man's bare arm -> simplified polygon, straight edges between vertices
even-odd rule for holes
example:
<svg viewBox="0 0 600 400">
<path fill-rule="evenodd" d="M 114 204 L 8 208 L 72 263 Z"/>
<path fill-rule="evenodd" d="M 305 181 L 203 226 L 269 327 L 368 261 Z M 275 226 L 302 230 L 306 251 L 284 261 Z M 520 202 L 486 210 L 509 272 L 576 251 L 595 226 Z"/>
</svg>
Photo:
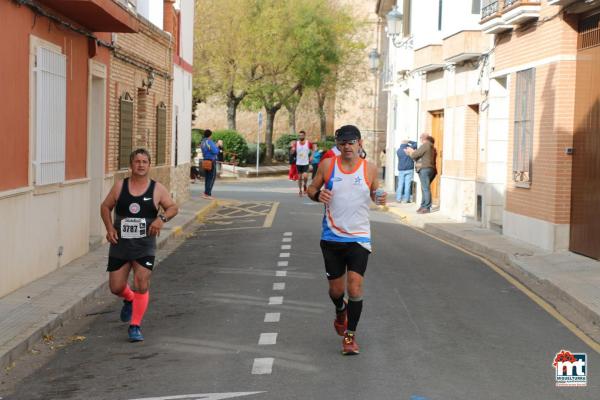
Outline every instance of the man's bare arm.
<svg viewBox="0 0 600 400">
<path fill-rule="evenodd" d="M 331 162 L 336 159 L 327 158 L 321 161 L 318 168 L 317 172 L 315 176 L 307 190 L 307 193 L 310 198 L 315 201 L 319 201 L 327 204 L 331 198 L 331 192 L 325 188 L 326 189 L 321 189 L 324 184 L 325 184 L 326 174 L 329 170 L 331 166 Z M 314 197 L 319 193 L 319 198 Z"/>
<path fill-rule="evenodd" d="M 116 229 L 114 228 L 111 213 L 116 205 L 122 186 L 122 181 L 118 181 L 120 182 L 115 183 L 100 206 L 100 214 L 106 230 L 107 232 L 106 239 L 111 243 L 116 244 L 118 240 L 118 235 Z"/>
</svg>

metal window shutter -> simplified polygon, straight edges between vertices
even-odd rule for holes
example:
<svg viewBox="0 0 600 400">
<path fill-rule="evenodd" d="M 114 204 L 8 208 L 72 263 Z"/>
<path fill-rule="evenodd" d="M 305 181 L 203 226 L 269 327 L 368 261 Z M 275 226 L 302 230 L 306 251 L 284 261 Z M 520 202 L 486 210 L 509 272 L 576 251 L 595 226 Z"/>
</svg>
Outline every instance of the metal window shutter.
<svg viewBox="0 0 600 400">
<path fill-rule="evenodd" d="M 35 124 L 36 128 L 35 182 L 36 186 L 63 182 L 65 178 L 66 128 L 66 56 L 42 47 L 38 47 L 36 53 L 36 120 Z"/>
<path fill-rule="evenodd" d="M 156 164 L 161 165 L 166 163 L 166 149 L 167 145 L 166 141 L 167 113 L 166 105 L 162 102 L 157 106 L 156 123 L 157 121 L 156 133 L 157 131 L 156 156 Z"/>
<path fill-rule="evenodd" d="M 127 169 L 130 163 L 129 158 L 132 151 L 133 141 L 133 98 L 126 92 L 120 99 L 120 106 L 119 129 L 120 136 L 119 143 L 119 169 Z"/>
</svg>

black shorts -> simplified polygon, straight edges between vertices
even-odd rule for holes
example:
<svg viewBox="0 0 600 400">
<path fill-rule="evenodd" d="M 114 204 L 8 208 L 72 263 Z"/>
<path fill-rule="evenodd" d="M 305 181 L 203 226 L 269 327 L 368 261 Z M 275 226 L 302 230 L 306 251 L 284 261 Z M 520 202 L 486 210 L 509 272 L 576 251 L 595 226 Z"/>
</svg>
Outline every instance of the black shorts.
<svg viewBox="0 0 600 400">
<path fill-rule="evenodd" d="M 136 262 L 147 269 L 152 270 L 154 266 L 155 262 L 155 256 L 147 256 L 145 257 L 141 257 L 134 260 L 126 260 L 118 258 L 113 257 L 109 257 L 107 271 L 111 272 L 119 270 L 122 266 L 131 261 L 135 261 Z"/>
<path fill-rule="evenodd" d="M 324 260 L 328 280 L 337 279 L 345 274 L 346 270 L 355 272 L 364 277 L 366 270 L 370 252 L 358 243 L 354 242 L 338 242 L 321 240 L 320 245 Z"/>
<path fill-rule="evenodd" d="M 309 165 L 296 165 L 297 167 L 298 173 L 300 174 L 304 173 L 308 173 L 309 169 Z"/>
</svg>

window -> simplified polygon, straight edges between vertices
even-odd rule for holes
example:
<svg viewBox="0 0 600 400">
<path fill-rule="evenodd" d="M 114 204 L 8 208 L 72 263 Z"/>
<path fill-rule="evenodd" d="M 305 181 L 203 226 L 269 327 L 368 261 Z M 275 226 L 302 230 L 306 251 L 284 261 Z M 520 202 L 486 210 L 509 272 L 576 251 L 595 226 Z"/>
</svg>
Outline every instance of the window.
<svg viewBox="0 0 600 400">
<path fill-rule="evenodd" d="M 133 99 L 130 94 L 126 92 L 121 96 L 120 101 L 119 131 L 120 135 L 119 142 L 119 169 L 124 169 L 128 168 L 130 163 L 129 158 L 132 151 L 133 143 Z"/>
<path fill-rule="evenodd" d="M 481 10 L 481 0 L 472 0 L 472 9 L 471 13 L 474 14 L 480 14 Z"/>
<path fill-rule="evenodd" d="M 167 129 L 167 109 L 165 104 L 162 102 L 157 106 L 156 121 L 156 130 L 157 134 L 156 139 L 156 165 L 162 165 L 166 163 L 166 154 L 167 142 L 166 144 L 167 137 L 166 133 Z"/>
<path fill-rule="evenodd" d="M 35 50 L 35 67 L 34 71 L 35 81 L 35 113 L 34 117 L 35 135 L 35 150 L 34 161 L 36 185 L 44 185 L 63 182 L 65 178 L 66 130 L 66 58 L 62 53 L 40 46 Z"/>
<path fill-rule="evenodd" d="M 442 30 L 443 12 L 443 0 L 439 0 L 439 4 L 438 11 L 439 9 L 438 16 L 438 31 L 440 31 Z"/>
<path fill-rule="evenodd" d="M 529 187 L 531 183 L 531 179 L 533 132 L 533 128 L 535 92 L 535 68 L 517 72 L 515 99 L 514 143 L 513 150 L 513 179 L 519 187 Z"/>
</svg>

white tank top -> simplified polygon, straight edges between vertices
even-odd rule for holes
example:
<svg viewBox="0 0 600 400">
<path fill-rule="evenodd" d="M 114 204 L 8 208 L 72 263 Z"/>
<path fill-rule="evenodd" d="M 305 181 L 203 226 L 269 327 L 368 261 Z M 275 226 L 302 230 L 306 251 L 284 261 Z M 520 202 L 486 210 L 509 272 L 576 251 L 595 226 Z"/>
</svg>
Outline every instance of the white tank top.
<svg viewBox="0 0 600 400">
<path fill-rule="evenodd" d="M 321 239 L 326 241 L 347 242 L 357 242 L 371 252 L 371 240 L 369 216 L 369 212 L 371 199 L 370 194 L 370 183 L 368 179 L 367 164 L 366 160 L 360 159 L 354 171 L 344 171 L 341 164 L 341 159 L 338 155 L 332 165 L 330 175 L 325 187 L 333 192 L 330 203 L 325 206 L 325 214 L 323 220 L 323 229 Z"/>
<path fill-rule="evenodd" d="M 305 140 L 304 144 L 301 144 L 299 140 L 296 143 L 296 165 L 308 165 L 309 163 L 309 157 L 310 149 L 308 140 Z"/>
</svg>

